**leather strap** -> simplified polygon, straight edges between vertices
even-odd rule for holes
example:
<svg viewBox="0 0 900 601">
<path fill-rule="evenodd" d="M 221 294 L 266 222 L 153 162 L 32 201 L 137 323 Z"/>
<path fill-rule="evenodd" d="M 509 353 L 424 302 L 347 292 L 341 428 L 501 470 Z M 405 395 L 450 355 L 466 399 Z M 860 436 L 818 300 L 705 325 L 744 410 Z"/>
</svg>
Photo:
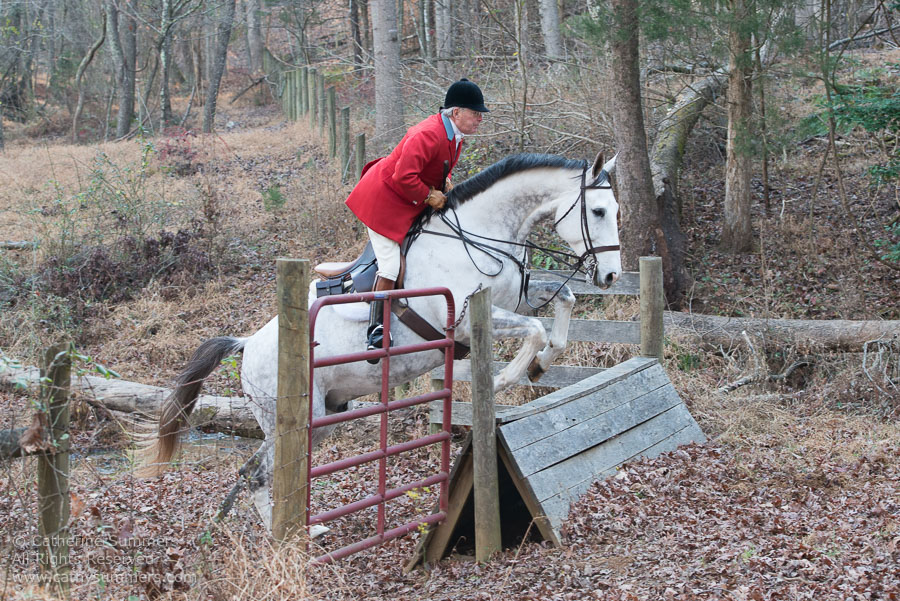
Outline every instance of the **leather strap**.
<svg viewBox="0 0 900 601">
<path fill-rule="evenodd" d="M 391 302 L 391 309 L 401 322 L 422 338 L 428 341 L 440 340 L 446 337 L 440 332 L 417 313 L 406 305 L 402 305 L 398 302 Z M 470 347 L 456 341 L 454 343 L 454 359 L 459 360 L 464 358 L 470 353 Z"/>
</svg>

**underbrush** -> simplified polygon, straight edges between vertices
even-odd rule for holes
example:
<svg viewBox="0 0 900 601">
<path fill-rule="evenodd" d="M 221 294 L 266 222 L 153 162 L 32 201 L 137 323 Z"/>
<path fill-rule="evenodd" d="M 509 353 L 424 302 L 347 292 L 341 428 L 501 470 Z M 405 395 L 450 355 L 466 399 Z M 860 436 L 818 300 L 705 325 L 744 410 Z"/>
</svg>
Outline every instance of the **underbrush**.
<svg viewBox="0 0 900 601">
<path fill-rule="evenodd" d="M 145 288 L 156 282 L 169 290 L 195 284 L 230 266 L 233 260 L 219 224 L 215 194 L 194 185 L 192 189 L 172 180 L 165 162 L 172 155 L 158 154 L 150 141 L 141 140 L 138 159 L 117 159 L 102 151 L 96 153 L 83 176 L 79 165 L 74 181 L 49 180 L 43 190 L 30 189 L 25 211 L 36 250 L 16 261 L 6 257 L 0 263 L 0 300 L 5 308 L 0 322 L 0 335 L 6 349 L 28 358 L 52 341 L 67 338 L 77 342 L 84 337 L 84 324 L 110 306 L 137 298 Z"/>
</svg>

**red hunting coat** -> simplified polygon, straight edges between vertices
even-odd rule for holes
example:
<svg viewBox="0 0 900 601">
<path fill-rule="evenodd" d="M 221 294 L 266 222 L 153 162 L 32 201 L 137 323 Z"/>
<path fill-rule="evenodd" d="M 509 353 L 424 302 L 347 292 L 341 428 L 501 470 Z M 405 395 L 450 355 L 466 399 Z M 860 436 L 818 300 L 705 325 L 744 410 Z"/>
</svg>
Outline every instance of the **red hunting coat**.
<svg viewBox="0 0 900 601">
<path fill-rule="evenodd" d="M 439 190 L 443 187 L 444 161 L 448 161 L 451 173 L 458 160 L 462 145 L 457 146 L 452 125 L 448 119 L 436 113 L 411 128 L 392 152 L 386 157 L 374 160 L 366 165 L 361 178 L 346 201 L 347 206 L 369 228 L 399 243 L 403 240 L 415 219 L 427 206 L 424 202 L 432 186 Z"/>
</svg>

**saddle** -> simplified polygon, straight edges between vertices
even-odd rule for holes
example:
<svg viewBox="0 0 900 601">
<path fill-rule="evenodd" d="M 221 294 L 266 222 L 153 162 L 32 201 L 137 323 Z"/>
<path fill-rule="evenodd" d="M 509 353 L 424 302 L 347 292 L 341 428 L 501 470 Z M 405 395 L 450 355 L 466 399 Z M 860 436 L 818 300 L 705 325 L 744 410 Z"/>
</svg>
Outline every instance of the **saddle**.
<svg viewBox="0 0 900 601">
<path fill-rule="evenodd" d="M 331 295 L 369 292 L 373 290 L 377 271 L 377 263 L 371 243 L 369 241 L 360 257 L 350 262 L 325 262 L 314 267 L 313 271 L 322 277 L 323 281 L 316 282 L 317 298 Z M 430 341 L 441 339 L 445 336 L 404 302 L 392 302 L 391 309 L 398 319 L 423 339 Z M 455 341 L 454 350 L 454 359 L 462 359 L 468 355 L 470 350 L 468 346 Z M 401 252 L 401 267 L 395 289 L 402 289 L 405 274 L 406 260 L 405 252 Z"/>
<path fill-rule="evenodd" d="M 314 267 L 314 272 L 321 276 L 324 280 L 316 283 L 317 298 L 330 295 L 369 292 L 373 290 L 377 271 L 377 263 L 371 242 L 368 242 L 362 253 L 355 261 L 347 262 L 324 262 Z M 405 273 L 405 255 L 401 253 L 401 268 L 395 288 L 401 290 Z"/>
</svg>

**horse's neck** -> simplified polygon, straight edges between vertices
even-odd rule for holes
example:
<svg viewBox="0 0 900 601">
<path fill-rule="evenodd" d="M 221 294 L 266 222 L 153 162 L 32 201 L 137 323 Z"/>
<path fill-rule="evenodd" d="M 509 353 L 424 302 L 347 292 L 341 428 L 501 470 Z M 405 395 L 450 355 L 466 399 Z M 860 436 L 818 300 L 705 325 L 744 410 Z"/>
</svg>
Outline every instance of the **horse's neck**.
<svg viewBox="0 0 900 601">
<path fill-rule="evenodd" d="M 570 190 L 577 192 L 577 184 L 569 170 L 557 169 L 536 169 L 502 179 L 483 192 L 464 203 L 458 208 L 457 213 L 463 228 L 480 234 L 499 239 L 523 242 L 537 221 L 552 214 L 561 200 L 565 200 L 566 193 Z"/>
</svg>

